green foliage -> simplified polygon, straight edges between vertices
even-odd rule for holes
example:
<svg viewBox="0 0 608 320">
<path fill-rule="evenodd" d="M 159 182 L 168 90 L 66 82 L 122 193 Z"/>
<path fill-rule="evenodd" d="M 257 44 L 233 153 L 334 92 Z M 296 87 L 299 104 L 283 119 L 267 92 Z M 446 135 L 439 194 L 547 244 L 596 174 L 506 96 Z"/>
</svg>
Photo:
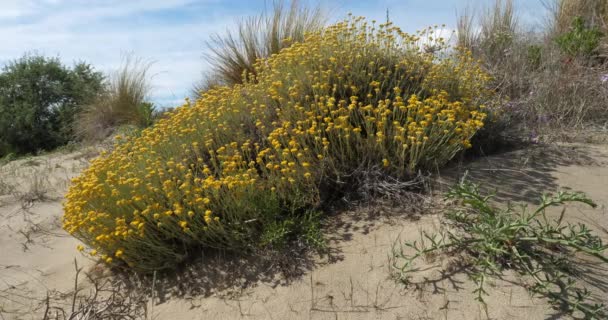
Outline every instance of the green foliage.
<svg viewBox="0 0 608 320">
<path fill-rule="evenodd" d="M 317 211 L 310 211 L 305 214 L 299 218 L 300 228 L 300 233 L 304 242 L 311 247 L 319 251 L 325 251 L 327 248 L 327 243 L 325 238 L 322 232 L 322 213 Z"/>
<path fill-rule="evenodd" d="M 0 158 L 0 166 L 2 166 L 16 159 L 17 157 L 16 155 L 12 153 L 9 153 L 1 157 Z"/>
<path fill-rule="evenodd" d="M 595 27 L 589 27 L 585 26 L 585 22 L 582 17 L 575 17 L 572 23 L 572 26 L 570 30 L 556 37 L 555 41 L 563 52 L 568 55 L 574 57 L 582 56 L 585 57 L 591 57 L 596 53 L 603 34 L 599 28 Z"/>
<path fill-rule="evenodd" d="M 490 202 L 492 196 L 481 195 L 478 185 L 464 181 L 455 186 L 447 193 L 446 198 L 455 201 L 455 208 L 446 213 L 448 228 L 436 234 L 424 233 L 418 241 L 406 243 L 405 247 L 413 249 L 414 254 L 406 254 L 403 249 L 394 251 L 394 255 L 398 258 L 393 265 L 402 281 L 407 282 L 412 273 L 416 271 L 415 262 L 422 257 L 442 252 L 461 253 L 467 255 L 470 263 L 469 276 L 478 285 L 474 292 L 480 302 L 484 304 L 484 297 L 488 294 L 486 290 L 487 279 L 494 276 L 499 277 L 509 268 L 532 280 L 533 285 L 529 287 L 531 292 L 547 297 L 556 307 L 564 307 L 571 312 L 581 312 L 587 319 L 607 317 L 605 305 L 590 302 L 590 292 L 577 281 L 576 269 L 578 258 L 607 264 L 608 258 L 604 253 L 608 246 L 583 223 L 573 224 L 564 222 L 565 208 L 555 220 L 547 216 L 546 209 L 553 206 L 561 206 L 575 201 L 595 208 L 596 204 L 582 193 L 560 192 L 553 196 L 545 195 L 540 199 L 542 203 L 533 211 L 523 205 L 519 211 L 510 205 L 504 209 L 494 206 Z"/>
<path fill-rule="evenodd" d="M 146 101 L 138 105 L 138 109 L 137 113 L 139 114 L 138 121 L 139 119 L 139 125 L 142 127 L 147 127 L 153 124 L 156 114 L 156 108 L 154 104 Z"/>
<path fill-rule="evenodd" d="M 528 46 L 527 51 L 527 59 L 528 65 L 532 67 L 533 69 L 537 69 L 541 66 L 542 60 L 542 53 L 543 49 L 541 45 L 536 44 L 532 44 Z"/>
<path fill-rule="evenodd" d="M 294 241 L 301 241 L 310 247 L 320 251 L 326 250 L 327 245 L 321 229 L 322 213 L 315 211 L 309 211 L 303 214 L 292 215 L 286 219 L 279 221 L 273 221 L 264 226 L 264 230 L 261 237 L 260 244 L 263 247 L 271 246 L 276 249 L 283 249 L 288 245 Z"/>
<path fill-rule="evenodd" d="M 74 116 L 84 104 L 94 99 L 102 87 L 103 76 L 89 65 L 81 62 L 70 69 L 61 64 L 59 59 L 33 55 L 28 55 L 7 64 L 0 75 L 0 156 L 11 152 L 19 154 L 48 150 L 67 143 L 72 135 Z"/>
<path fill-rule="evenodd" d="M 547 3 L 553 3 L 549 7 L 552 12 L 552 18 L 549 25 L 550 29 L 548 31 L 553 35 L 560 35 L 570 30 L 573 21 L 576 17 L 580 17 L 587 23 L 587 26 L 598 27 L 604 32 L 608 26 L 608 1 L 604 0 L 555 0 Z"/>
<path fill-rule="evenodd" d="M 280 221 L 273 221 L 269 224 L 265 226 L 265 230 L 262 234 L 260 244 L 265 247 L 268 246 L 272 246 L 278 248 L 283 248 L 289 235 L 294 231 L 295 221 L 291 219 Z"/>
</svg>

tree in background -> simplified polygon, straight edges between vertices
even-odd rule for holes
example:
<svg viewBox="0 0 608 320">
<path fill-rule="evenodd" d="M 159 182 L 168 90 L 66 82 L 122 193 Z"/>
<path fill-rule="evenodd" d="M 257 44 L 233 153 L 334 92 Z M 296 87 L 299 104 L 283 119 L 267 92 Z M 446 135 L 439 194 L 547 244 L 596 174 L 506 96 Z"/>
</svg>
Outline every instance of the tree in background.
<svg viewBox="0 0 608 320">
<path fill-rule="evenodd" d="M 61 64 L 58 58 L 50 58 L 39 55 L 25 55 L 21 58 L 10 62 L 5 66 L 0 74 L 0 156 L 10 153 L 24 154 L 44 150 L 49 150 L 69 142 L 72 136 L 74 117 L 83 105 L 95 98 L 103 88 L 103 75 L 95 70 L 88 64 L 79 62 L 71 69 Z"/>
</svg>

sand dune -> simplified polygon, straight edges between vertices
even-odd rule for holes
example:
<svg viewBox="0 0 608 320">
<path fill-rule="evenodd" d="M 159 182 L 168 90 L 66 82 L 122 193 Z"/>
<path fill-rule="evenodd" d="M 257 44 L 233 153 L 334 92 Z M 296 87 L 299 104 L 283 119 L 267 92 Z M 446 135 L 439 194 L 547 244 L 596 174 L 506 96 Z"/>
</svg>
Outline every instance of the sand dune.
<svg viewBox="0 0 608 320">
<path fill-rule="evenodd" d="M 148 317 L 156 319 L 487 319 L 485 311 L 474 299 L 472 282 L 451 258 L 441 257 L 426 261 L 428 267 L 415 278 L 414 284 L 405 287 L 390 277 L 391 249 L 401 241 L 417 239 L 421 230 L 437 230 L 440 225 L 439 214 L 430 207 L 423 212 L 413 212 L 404 208 L 370 205 L 347 211 L 332 217 L 326 231 L 330 241 L 331 255 L 321 257 L 292 257 L 291 264 L 279 265 L 280 261 L 259 261 L 220 256 L 209 257 L 202 262 L 193 264 L 171 277 L 160 278 L 156 284 L 154 301 L 150 298 Z M 69 179 L 86 167 L 90 150 L 67 154 L 54 154 L 11 162 L 0 169 L 0 319 L 39 319 L 47 292 L 63 292 L 67 304 L 74 285 L 74 259 L 88 271 L 96 263 L 84 257 L 75 250 L 78 241 L 70 237 L 60 228 L 61 198 L 67 187 Z M 462 166 L 456 164 L 440 173 L 433 191 L 437 196 L 467 170 L 470 178 L 492 189 L 498 188 L 497 200 L 502 204 L 510 201 L 534 203 L 541 193 L 562 189 L 570 189 L 585 192 L 600 205 L 595 211 L 574 205 L 568 209 L 567 220 L 585 222 L 607 240 L 608 220 L 605 214 L 608 200 L 608 145 L 564 144 L 558 146 L 532 148 L 481 158 Z M 516 275 L 508 274 L 503 280 L 493 280 L 488 304 L 489 316 L 494 319 L 557 319 L 565 316 L 542 299 L 531 297 L 519 283 Z M 597 299 L 608 303 L 608 271 L 604 268 L 590 268 L 581 277 L 589 283 Z"/>
</svg>

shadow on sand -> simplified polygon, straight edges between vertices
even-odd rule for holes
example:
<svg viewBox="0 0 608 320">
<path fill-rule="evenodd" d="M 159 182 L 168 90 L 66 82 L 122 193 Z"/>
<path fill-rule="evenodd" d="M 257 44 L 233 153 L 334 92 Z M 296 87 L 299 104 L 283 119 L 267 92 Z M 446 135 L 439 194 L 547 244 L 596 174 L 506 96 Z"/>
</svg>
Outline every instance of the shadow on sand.
<svg viewBox="0 0 608 320">
<path fill-rule="evenodd" d="M 487 157 L 481 157 L 473 161 L 466 163 L 459 161 L 439 172 L 438 186 L 441 191 L 455 183 L 466 174 L 467 179 L 480 185 L 484 192 L 496 193 L 494 200 L 498 202 L 523 202 L 537 204 L 542 194 L 555 192 L 562 186 L 558 185 L 557 180 L 554 174 L 559 167 L 574 166 L 594 166 L 603 165 L 592 155 L 594 151 L 588 148 L 573 145 L 571 146 L 531 146 L 527 148 L 494 155 Z"/>
<path fill-rule="evenodd" d="M 217 295 L 226 297 L 237 296 L 245 289 L 262 285 L 273 287 L 288 285 L 321 265 L 343 260 L 342 253 L 331 244 L 329 251 L 321 255 L 311 252 L 302 244 L 296 244 L 285 251 L 256 253 L 247 255 L 205 251 L 195 260 L 187 263 L 176 271 L 138 279 L 139 287 L 154 295 L 157 305 L 174 297 L 189 298 Z M 439 172 L 433 187 L 436 191 L 441 192 L 461 178 L 467 171 L 467 177 L 483 186 L 489 191 L 497 191 L 495 200 L 499 202 L 525 202 L 536 201 L 542 193 L 555 191 L 560 187 L 553 174 L 559 167 L 575 165 L 588 166 L 600 165 L 589 149 L 576 147 L 533 146 L 529 148 L 511 151 L 486 157 L 452 163 L 449 167 Z M 380 222 L 379 215 L 387 215 L 414 220 L 420 217 L 424 210 L 416 210 L 411 206 L 397 206 L 390 204 L 350 207 L 344 206 L 333 213 L 325 228 L 328 242 L 332 244 L 350 241 L 355 233 L 367 233 Z M 457 279 L 450 280 L 452 275 L 466 273 L 466 269 L 456 268 L 442 273 L 441 279 L 426 279 L 438 292 L 442 291 L 441 285 L 446 282 L 458 286 Z M 591 283 L 602 286 L 603 293 L 607 290 L 605 281 L 592 278 L 594 273 L 590 270 L 585 273 Z M 559 318 L 561 314 L 554 314 L 548 318 Z"/>
</svg>

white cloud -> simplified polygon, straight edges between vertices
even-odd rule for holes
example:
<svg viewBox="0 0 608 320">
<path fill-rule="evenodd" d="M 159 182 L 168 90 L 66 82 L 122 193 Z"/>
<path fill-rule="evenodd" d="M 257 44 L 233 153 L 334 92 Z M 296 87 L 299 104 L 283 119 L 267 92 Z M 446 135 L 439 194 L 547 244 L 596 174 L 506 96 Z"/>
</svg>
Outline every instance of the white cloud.
<svg viewBox="0 0 608 320">
<path fill-rule="evenodd" d="M 182 100 L 188 94 L 194 82 L 199 79 L 205 65 L 202 56 L 205 50 L 205 42 L 212 33 L 224 31 L 226 25 L 234 20 L 232 16 L 225 14 L 216 8 L 213 12 L 207 12 L 204 17 L 183 22 L 159 17 L 150 21 L 140 17 L 148 13 L 163 14 L 168 10 L 186 10 L 189 5 L 196 5 L 199 10 L 217 4 L 215 0 L 198 1 L 194 0 L 111 0 L 107 1 L 97 0 L 90 1 L 86 0 L 40 0 L 12 1 L 0 0 L 0 37 L 3 49 L 0 53 L 0 64 L 19 57 L 27 52 L 35 52 L 50 56 L 59 56 L 66 65 L 76 61 L 85 61 L 93 64 L 96 68 L 105 72 L 109 72 L 119 67 L 125 54 L 132 54 L 145 60 L 154 62 L 150 71 L 153 75 L 153 99 L 159 104 L 165 106 Z"/>
<path fill-rule="evenodd" d="M 155 63 L 152 67 L 154 93 L 153 100 L 164 106 L 168 106 L 188 95 L 193 83 L 199 80 L 206 64 L 202 56 L 206 50 L 205 41 L 213 34 L 234 25 L 235 18 L 260 13 L 272 0 L 58 0 L 0 0 L 0 37 L 2 44 L 0 55 L 0 64 L 32 51 L 51 56 L 59 56 L 67 64 L 77 61 L 86 61 L 103 71 L 110 71 L 120 66 L 122 54 L 129 53 Z M 371 2 L 355 0 L 329 0 L 322 5 L 331 13 L 331 21 L 344 19 L 348 11 L 382 21 L 386 16 L 386 10 L 390 9 L 391 20 L 408 32 L 435 23 L 447 23 L 448 27 L 441 33 L 446 33 L 455 26 L 456 9 L 466 6 L 465 0 L 380 0 Z M 307 0 L 313 4 L 320 1 Z M 479 3 L 488 0 L 473 0 Z"/>
<path fill-rule="evenodd" d="M 19 0 L 3 0 L 1 4 L 0 15 L 0 21 L 4 20 L 20 18 L 21 17 L 31 13 L 34 9 L 33 2 L 26 0 L 21 1 Z"/>
</svg>

